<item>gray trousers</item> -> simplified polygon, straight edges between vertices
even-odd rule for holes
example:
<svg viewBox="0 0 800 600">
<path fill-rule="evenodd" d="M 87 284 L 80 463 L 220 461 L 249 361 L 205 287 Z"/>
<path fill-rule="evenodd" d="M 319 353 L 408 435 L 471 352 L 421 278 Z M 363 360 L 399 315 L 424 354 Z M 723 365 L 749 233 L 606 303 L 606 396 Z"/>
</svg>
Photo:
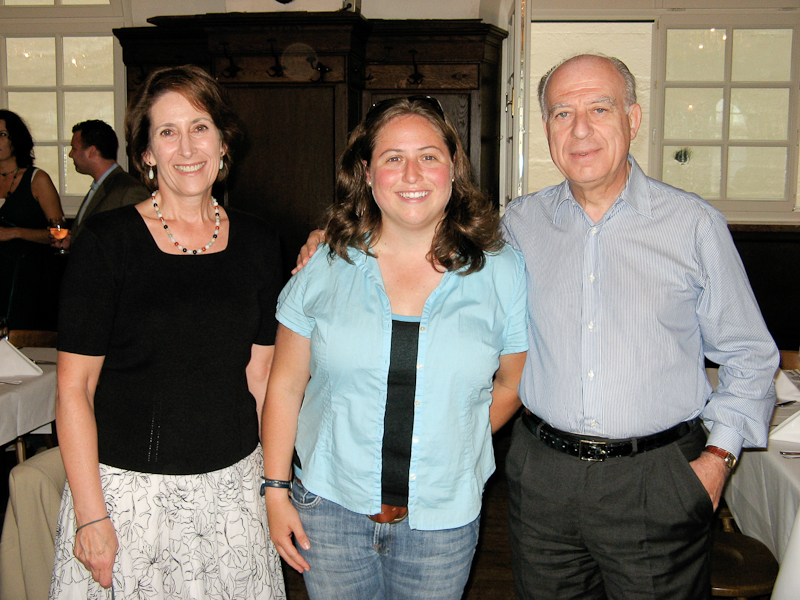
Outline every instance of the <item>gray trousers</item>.
<svg viewBox="0 0 800 600">
<path fill-rule="evenodd" d="M 699 424 L 687 435 L 673 444 L 636 456 L 609 459 L 603 462 L 586 462 L 547 447 L 518 420 L 515 424 L 506 466 L 510 495 L 509 517 L 512 560 L 517 599 L 556 600 L 576 599 L 587 600 L 706 600 L 710 598 L 709 538 L 713 507 L 709 496 L 688 463 L 700 455 L 707 437 Z"/>
</svg>

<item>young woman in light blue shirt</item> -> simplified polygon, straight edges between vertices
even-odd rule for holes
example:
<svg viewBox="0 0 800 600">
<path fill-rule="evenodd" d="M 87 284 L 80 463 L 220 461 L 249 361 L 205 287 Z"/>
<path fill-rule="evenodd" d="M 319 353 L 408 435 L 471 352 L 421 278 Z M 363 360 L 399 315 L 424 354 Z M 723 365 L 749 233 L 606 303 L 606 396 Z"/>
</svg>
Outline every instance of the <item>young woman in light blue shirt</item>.
<svg viewBox="0 0 800 600">
<path fill-rule="evenodd" d="M 519 405 L 517 390 L 528 345 L 524 262 L 520 254 L 501 242 L 496 209 L 472 182 L 469 161 L 457 134 L 437 101 L 426 96 L 387 100 L 374 106 L 351 136 L 337 175 L 337 198 L 329 211 L 325 236 L 328 243 L 286 286 L 278 303 L 279 330 L 262 426 L 265 460 L 265 491 L 272 539 L 288 564 L 303 573 L 311 599 L 460 599 L 476 546 L 483 486 L 495 468 L 490 435 L 513 415 Z M 287 490 L 293 472 L 295 477 L 290 499 Z"/>
</svg>

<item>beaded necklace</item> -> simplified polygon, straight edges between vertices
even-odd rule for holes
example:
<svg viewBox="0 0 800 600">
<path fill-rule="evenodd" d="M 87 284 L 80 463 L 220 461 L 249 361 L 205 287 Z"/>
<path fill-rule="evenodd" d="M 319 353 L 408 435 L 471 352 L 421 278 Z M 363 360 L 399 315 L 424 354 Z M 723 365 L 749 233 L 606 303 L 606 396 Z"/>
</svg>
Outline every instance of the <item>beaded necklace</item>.
<svg viewBox="0 0 800 600">
<path fill-rule="evenodd" d="M 215 213 L 215 229 L 211 239 L 208 244 L 201 248 L 193 250 L 185 248 L 178 242 L 174 238 L 159 208 L 155 198 L 157 192 L 153 192 L 151 199 L 156 213 L 160 220 L 162 225 L 170 240 L 181 252 L 195 254 L 193 255 L 201 254 L 209 249 L 217 239 L 220 227 L 220 213 L 218 203 L 212 196 L 212 201 Z"/>
</svg>

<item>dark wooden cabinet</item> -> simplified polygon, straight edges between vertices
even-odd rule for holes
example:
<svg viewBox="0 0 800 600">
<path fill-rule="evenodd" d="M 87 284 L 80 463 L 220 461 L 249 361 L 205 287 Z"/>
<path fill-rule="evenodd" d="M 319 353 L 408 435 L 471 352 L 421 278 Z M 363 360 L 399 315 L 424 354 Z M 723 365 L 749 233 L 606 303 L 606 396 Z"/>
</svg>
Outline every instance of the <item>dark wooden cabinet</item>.
<svg viewBox="0 0 800 600">
<path fill-rule="evenodd" d="M 232 13 L 150 18 L 153 26 L 113 30 L 123 48 L 129 94 L 133 93 L 150 71 L 159 67 L 192 63 L 204 68 L 226 87 L 232 105 L 243 122 L 247 138 L 222 195 L 226 204 L 266 218 L 280 232 L 286 273 L 291 269 L 297 252 L 310 230 L 320 225 L 324 209 L 333 199 L 336 163 L 350 132 L 373 103 L 389 97 L 414 94 L 430 95 L 439 99 L 461 134 L 481 186 L 496 200 L 498 184 L 500 47 L 506 32 L 476 20 L 372 20 L 350 12 L 322 13 Z"/>
</svg>

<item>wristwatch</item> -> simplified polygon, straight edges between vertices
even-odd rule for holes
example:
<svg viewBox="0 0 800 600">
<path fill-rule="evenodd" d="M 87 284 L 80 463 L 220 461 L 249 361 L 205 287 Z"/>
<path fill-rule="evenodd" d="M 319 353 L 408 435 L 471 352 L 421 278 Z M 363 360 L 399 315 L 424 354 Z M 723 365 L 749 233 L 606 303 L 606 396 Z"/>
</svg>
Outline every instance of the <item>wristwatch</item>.
<svg viewBox="0 0 800 600">
<path fill-rule="evenodd" d="M 723 459 L 725 464 L 728 469 L 733 469 L 736 465 L 738 460 L 735 455 L 723 449 L 716 446 L 710 445 L 705 447 L 705 451 L 716 455 Z"/>
</svg>

